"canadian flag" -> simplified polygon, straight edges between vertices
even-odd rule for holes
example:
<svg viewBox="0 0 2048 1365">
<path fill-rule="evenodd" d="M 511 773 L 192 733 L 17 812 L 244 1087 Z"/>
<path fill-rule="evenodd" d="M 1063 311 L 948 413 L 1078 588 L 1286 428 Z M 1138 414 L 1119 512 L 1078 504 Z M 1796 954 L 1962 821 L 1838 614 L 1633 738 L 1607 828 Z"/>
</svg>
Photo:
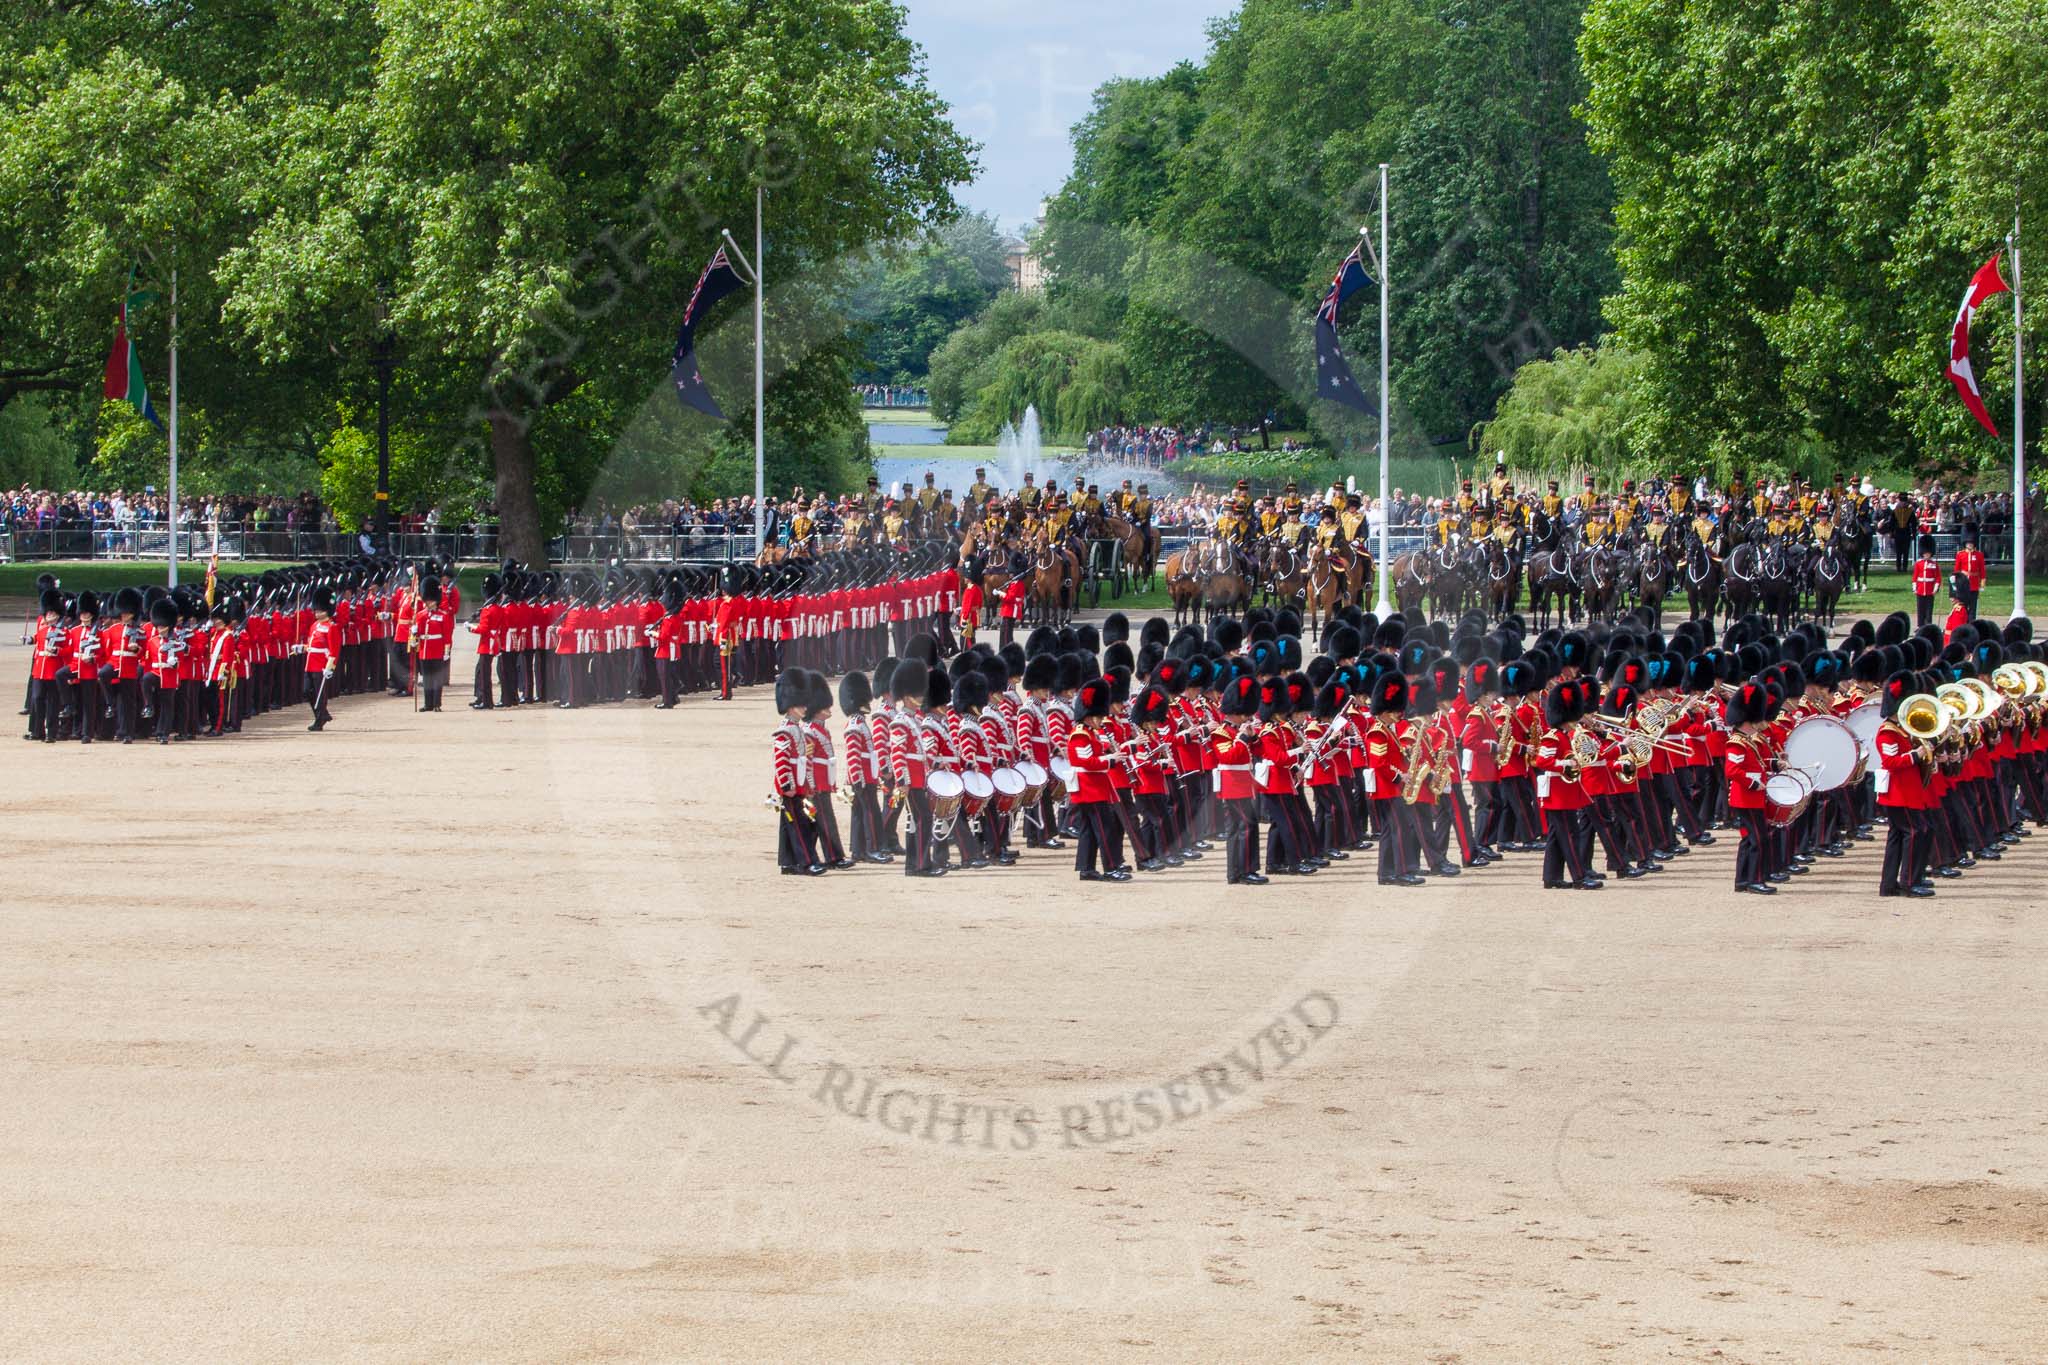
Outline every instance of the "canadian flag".
<svg viewBox="0 0 2048 1365">
<path fill-rule="evenodd" d="M 1976 272 L 1966 292 L 1952 330 L 1951 355 L 1947 371 L 1966 407 L 1995 438 L 1999 433 L 1984 404 L 1981 389 L 1972 366 L 1969 349 L 1971 328 L 1978 310 L 1986 300 L 2009 291 L 2010 287 L 2003 279 L 1999 269 L 1999 255 L 1995 254 Z"/>
</svg>

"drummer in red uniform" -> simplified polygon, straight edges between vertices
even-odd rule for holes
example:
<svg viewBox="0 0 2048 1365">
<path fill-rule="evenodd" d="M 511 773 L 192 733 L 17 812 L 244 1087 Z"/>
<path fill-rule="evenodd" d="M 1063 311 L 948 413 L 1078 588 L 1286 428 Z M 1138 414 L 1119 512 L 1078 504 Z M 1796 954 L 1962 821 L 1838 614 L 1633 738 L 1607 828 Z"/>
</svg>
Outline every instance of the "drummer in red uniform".
<svg viewBox="0 0 2048 1365">
<path fill-rule="evenodd" d="M 1237 676 L 1224 687 L 1220 707 L 1225 723 L 1214 726 L 1208 748 L 1214 758 L 1214 798 L 1222 810 L 1226 853 L 1226 880 L 1228 884 L 1266 885 L 1269 879 L 1259 873 L 1257 787 L 1253 780 L 1253 753 L 1249 739 L 1258 706 L 1259 686 L 1255 677 Z"/>
</svg>

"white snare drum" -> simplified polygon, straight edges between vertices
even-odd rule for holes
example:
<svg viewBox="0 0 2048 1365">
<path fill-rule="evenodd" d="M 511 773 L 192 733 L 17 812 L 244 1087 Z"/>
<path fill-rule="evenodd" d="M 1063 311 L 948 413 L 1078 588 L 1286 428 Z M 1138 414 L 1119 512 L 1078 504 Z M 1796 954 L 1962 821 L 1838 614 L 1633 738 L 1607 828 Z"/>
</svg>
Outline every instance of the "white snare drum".
<svg viewBox="0 0 2048 1365">
<path fill-rule="evenodd" d="M 959 774 L 945 771 L 934 771 L 928 775 L 926 788 L 935 820 L 941 820 L 957 812 L 965 795 L 965 782 Z"/>
<path fill-rule="evenodd" d="M 1075 773 L 1071 763 L 1065 757 L 1054 757 L 1050 764 L 1050 774 L 1053 784 L 1053 795 L 1056 800 L 1064 797 L 1073 789 Z"/>
<path fill-rule="evenodd" d="M 1767 803 L 1766 816 L 1771 826 L 1780 827 L 1791 824 L 1806 808 L 1811 799 L 1813 789 L 1811 781 L 1804 773 L 1794 768 L 1768 776 L 1762 789 Z"/>
<path fill-rule="evenodd" d="M 977 771 L 969 771 L 963 775 L 966 798 L 972 807 L 978 809 L 994 798 L 996 788 L 991 777 Z"/>
<path fill-rule="evenodd" d="M 1021 804 L 1028 807 L 1037 804 L 1051 777 L 1044 768 L 1030 761 L 1023 761 L 1016 766 L 1016 770 L 1022 777 L 1027 787 L 1021 798 Z"/>
<path fill-rule="evenodd" d="M 1023 803 L 1030 786 L 1023 773 L 1014 768 L 1000 768 L 995 771 L 992 778 L 997 800 L 997 811 L 1006 815 Z"/>
</svg>

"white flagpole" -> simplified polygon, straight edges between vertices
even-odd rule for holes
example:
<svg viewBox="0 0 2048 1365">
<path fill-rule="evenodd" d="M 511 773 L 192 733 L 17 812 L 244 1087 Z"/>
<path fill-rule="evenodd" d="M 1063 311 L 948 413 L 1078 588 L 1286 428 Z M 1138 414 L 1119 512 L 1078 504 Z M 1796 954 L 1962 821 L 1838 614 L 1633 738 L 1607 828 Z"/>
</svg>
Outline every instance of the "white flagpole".
<svg viewBox="0 0 2048 1365">
<path fill-rule="evenodd" d="M 169 525 L 168 586 L 174 589 L 178 584 L 178 529 L 179 523 L 178 444 L 177 272 L 174 266 L 171 272 L 170 309 L 169 376 L 169 417 L 168 432 L 169 466 L 168 475 Z"/>
<path fill-rule="evenodd" d="M 764 284 L 763 187 L 757 185 L 755 251 L 751 265 L 755 276 L 755 302 L 754 313 L 755 335 L 755 523 L 757 556 L 765 546 L 764 383 Z"/>
<path fill-rule="evenodd" d="M 1390 570 L 1389 548 L 1391 515 L 1389 465 L 1390 413 L 1389 375 L 1390 329 L 1389 209 L 1388 204 L 1389 163 L 1380 163 L 1381 227 L 1378 264 L 1381 290 L 1380 310 L 1381 332 L 1380 363 L 1379 497 L 1381 510 L 1379 543 L 1378 589 L 1375 613 L 1383 619 L 1392 612 L 1388 585 Z"/>
<path fill-rule="evenodd" d="M 2023 311 L 2021 285 L 2020 214 L 2016 196 L 2015 226 L 2010 243 L 2014 308 L 2014 444 L 2013 467 L 2013 616 L 2026 616 L 2026 586 L 2024 556 L 2026 547 L 2025 511 L 2024 426 Z"/>
</svg>

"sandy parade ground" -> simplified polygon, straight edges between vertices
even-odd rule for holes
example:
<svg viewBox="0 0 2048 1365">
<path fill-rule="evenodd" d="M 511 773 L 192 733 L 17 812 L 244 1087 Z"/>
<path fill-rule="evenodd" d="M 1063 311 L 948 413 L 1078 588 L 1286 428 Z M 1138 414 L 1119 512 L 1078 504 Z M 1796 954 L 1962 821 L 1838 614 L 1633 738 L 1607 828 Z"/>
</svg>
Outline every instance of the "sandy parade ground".
<svg viewBox="0 0 2048 1365">
<path fill-rule="evenodd" d="M 405 700 L 344 698 L 330 732 L 308 736 L 303 709 L 261 719 L 242 737 L 162 748 L 9 743 L 0 786 L 0 1209 L 0 1357 L 10 1360 L 1169 1359 L 2038 1361 L 2048 1340 L 2047 834 L 1920 903 L 1877 900 L 1878 844 L 1822 864 L 1773 900 L 1731 895 L 1732 839 L 1595 895 L 1539 891 L 1535 854 L 1418 891 L 1381 890 L 1366 858 L 1308 880 L 1226 890 L 1220 857 L 1124 886 L 1080 886 L 1064 854 L 927 883 L 879 867 L 808 881 L 776 876 L 768 781 L 769 699 L 471 713 L 463 663 L 443 715 L 415 715 Z M 27 669 L 12 610 L 0 650 L 0 694 L 17 707 Z"/>
</svg>

